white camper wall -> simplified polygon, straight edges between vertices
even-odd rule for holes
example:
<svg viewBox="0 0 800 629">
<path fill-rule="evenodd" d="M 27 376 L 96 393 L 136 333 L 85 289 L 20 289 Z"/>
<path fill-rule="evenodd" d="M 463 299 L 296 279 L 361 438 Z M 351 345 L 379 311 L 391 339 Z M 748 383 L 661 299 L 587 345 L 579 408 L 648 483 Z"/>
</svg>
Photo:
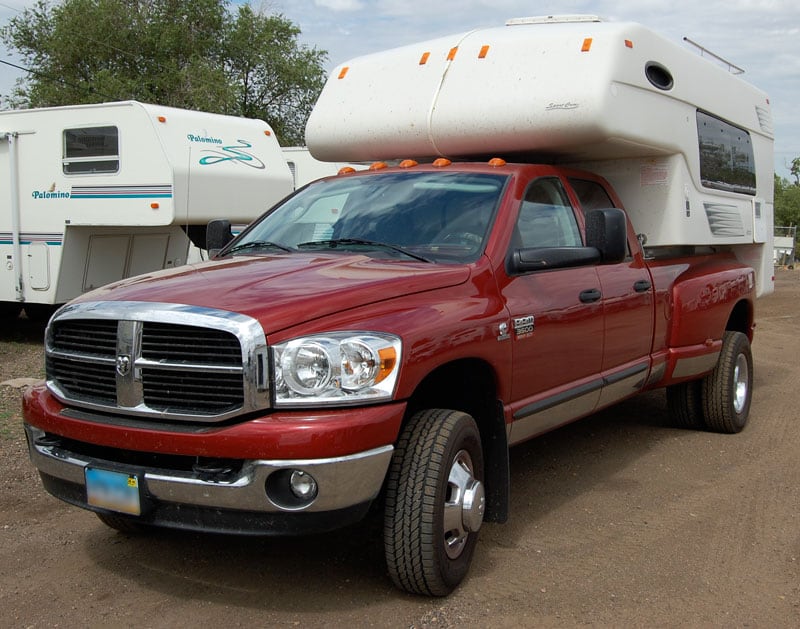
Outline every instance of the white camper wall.
<svg viewBox="0 0 800 629">
<path fill-rule="evenodd" d="M 262 121 L 127 102 L 0 112 L 0 133 L 14 135 L 17 171 L 15 179 L 19 193 L 13 199 L 8 187 L 0 187 L 0 254 L 7 263 L 0 269 L 0 302 L 22 302 L 30 304 L 59 304 L 102 284 L 152 270 L 173 268 L 186 263 L 191 243 L 181 227 L 192 224 L 201 230 L 210 219 L 223 218 L 245 224 L 292 191 L 292 178 L 271 128 Z M 82 156 L 82 140 L 87 144 L 107 141 L 118 148 L 115 155 L 96 157 L 92 149 Z M 11 170 L 8 140 L 0 142 L 0 178 L 10 182 Z M 11 216 L 19 215 L 19 224 L 12 228 Z M 13 243 L 17 236 L 20 244 L 18 255 Z"/>
<path fill-rule="evenodd" d="M 248 223 L 293 190 L 292 176 L 284 159 L 277 139 L 271 128 L 264 121 L 149 105 L 143 105 L 148 114 L 148 118 L 171 164 L 174 175 L 175 219 L 178 224 L 204 224 L 213 219 L 226 218 L 236 223 Z"/>
<path fill-rule="evenodd" d="M 593 21 L 560 21 L 556 18 L 544 23 L 524 23 L 463 33 L 356 58 L 336 68 L 329 78 L 307 123 L 306 140 L 313 156 L 324 161 L 358 161 L 410 157 L 462 157 L 488 154 L 533 155 L 552 160 L 573 161 L 697 153 L 694 111 L 703 109 L 772 139 L 767 96 L 726 71 L 637 24 Z M 669 71 L 673 80 L 667 90 L 648 81 L 646 69 L 653 61 Z"/>
<path fill-rule="evenodd" d="M 482 158 L 496 156 L 512 161 L 535 161 L 583 167 L 607 177 L 614 185 L 637 231 L 646 235 L 650 246 L 729 246 L 754 263 L 759 278 L 768 278 L 759 287 L 760 292 L 771 291 L 773 164 L 773 133 L 769 102 L 765 94 L 719 66 L 635 23 L 603 22 L 591 16 L 553 17 L 515 20 L 502 27 L 475 30 L 356 58 L 333 70 L 307 123 L 306 138 L 312 154 L 318 159 L 355 161 L 400 158 Z M 699 130 L 706 113 L 736 135 L 747 152 L 719 151 L 720 161 L 743 159 L 752 183 L 707 180 L 717 141 L 701 139 Z"/>
</svg>

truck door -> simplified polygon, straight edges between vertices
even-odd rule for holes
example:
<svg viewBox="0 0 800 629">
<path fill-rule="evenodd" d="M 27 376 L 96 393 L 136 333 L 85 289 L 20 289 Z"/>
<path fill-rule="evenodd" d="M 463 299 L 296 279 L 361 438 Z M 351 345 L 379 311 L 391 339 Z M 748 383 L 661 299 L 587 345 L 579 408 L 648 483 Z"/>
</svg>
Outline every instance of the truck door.
<svg viewBox="0 0 800 629">
<path fill-rule="evenodd" d="M 605 342 L 602 363 L 604 386 L 598 406 L 605 406 L 637 392 L 643 385 L 649 372 L 654 322 L 654 294 L 651 277 L 638 247 L 636 252 L 630 252 L 623 263 L 597 266 L 602 294 L 605 326 L 604 333 Z M 616 205 L 600 183 L 589 180 L 570 178 L 569 182 L 579 201 L 584 214 L 594 209 L 610 208 Z"/>
<path fill-rule="evenodd" d="M 509 441 L 516 443 L 594 411 L 602 386 L 601 372 L 603 352 L 603 309 L 598 272 L 594 264 L 576 267 L 536 271 L 508 277 L 507 286 L 501 287 L 510 316 L 509 338 L 513 345 L 512 406 L 514 420 Z M 510 249 L 536 247 L 583 246 L 575 214 L 559 178 L 548 177 L 535 180 L 529 187 L 520 208 Z"/>
</svg>

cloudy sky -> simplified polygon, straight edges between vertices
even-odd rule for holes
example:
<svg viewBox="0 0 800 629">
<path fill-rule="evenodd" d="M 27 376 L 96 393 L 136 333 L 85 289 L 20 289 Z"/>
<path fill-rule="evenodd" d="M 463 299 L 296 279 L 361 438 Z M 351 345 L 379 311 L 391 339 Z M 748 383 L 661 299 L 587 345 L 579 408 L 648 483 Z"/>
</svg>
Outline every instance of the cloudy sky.
<svg viewBox="0 0 800 629">
<path fill-rule="evenodd" d="M 313 0 L 251 0 L 252 7 L 284 14 L 302 29 L 302 43 L 328 51 L 330 68 L 358 55 L 479 27 L 502 25 L 508 18 L 548 14 L 594 14 L 606 19 L 640 22 L 679 43 L 685 36 L 745 70 L 744 78 L 767 93 L 772 104 L 776 131 L 776 172 L 788 178 L 788 162 L 800 154 L 800 115 L 796 112 L 800 93 L 800 55 L 797 50 L 800 39 L 800 1 L 792 0 L 601 0 L 592 2 L 579 0 L 553 0 L 549 2 L 510 0 Z M 4 24 L 20 8 L 34 4 L 29 0 L 0 0 L 0 24 Z M 0 64 L 0 93 L 7 93 L 19 72 Z M 0 47 L 0 60 L 9 60 L 8 52 Z"/>
</svg>

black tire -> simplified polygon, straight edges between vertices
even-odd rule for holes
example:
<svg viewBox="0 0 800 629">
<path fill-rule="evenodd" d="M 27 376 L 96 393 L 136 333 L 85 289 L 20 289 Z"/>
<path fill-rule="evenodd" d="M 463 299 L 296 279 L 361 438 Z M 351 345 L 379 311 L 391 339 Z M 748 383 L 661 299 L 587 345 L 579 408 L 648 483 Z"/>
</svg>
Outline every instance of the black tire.
<svg viewBox="0 0 800 629">
<path fill-rule="evenodd" d="M 99 520 L 109 527 L 125 534 L 136 535 L 144 534 L 150 531 L 151 528 L 134 520 L 123 516 L 119 516 L 108 513 L 94 512 Z"/>
<path fill-rule="evenodd" d="M 673 425 L 680 428 L 695 429 L 703 429 L 707 427 L 705 422 L 702 395 L 703 380 L 694 380 L 667 387 L 666 391 L 668 412 Z"/>
<path fill-rule="evenodd" d="M 744 333 L 727 331 L 724 336 L 722 349 L 715 370 L 704 379 L 702 392 L 705 420 L 708 427 L 713 431 L 732 434 L 740 432 L 747 424 L 752 397 L 753 365 L 750 342 Z"/>
<path fill-rule="evenodd" d="M 473 556 L 485 508 L 483 480 L 483 456 L 479 432 L 473 417 L 458 411 L 433 409 L 417 413 L 403 429 L 391 462 L 387 483 L 384 519 L 384 545 L 388 571 L 396 586 L 410 593 L 445 597 L 466 577 Z"/>
</svg>

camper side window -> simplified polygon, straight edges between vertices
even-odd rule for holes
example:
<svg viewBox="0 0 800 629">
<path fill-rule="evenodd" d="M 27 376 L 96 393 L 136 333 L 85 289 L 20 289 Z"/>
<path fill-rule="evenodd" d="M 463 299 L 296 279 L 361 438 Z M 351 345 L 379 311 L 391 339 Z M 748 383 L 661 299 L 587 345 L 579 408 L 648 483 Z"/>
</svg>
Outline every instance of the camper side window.
<svg viewBox="0 0 800 629">
<path fill-rule="evenodd" d="M 702 184 L 710 188 L 751 195 L 756 195 L 756 179 L 754 154 L 750 136 L 748 132 L 702 111 L 697 111 L 697 122 L 700 157 L 700 173 Z"/>
<path fill-rule="evenodd" d="M 119 171 L 119 149 L 118 128 L 114 126 L 102 126 L 85 128 L 69 129 L 63 131 L 63 173 L 68 174 L 100 174 L 115 173 Z"/>
</svg>

